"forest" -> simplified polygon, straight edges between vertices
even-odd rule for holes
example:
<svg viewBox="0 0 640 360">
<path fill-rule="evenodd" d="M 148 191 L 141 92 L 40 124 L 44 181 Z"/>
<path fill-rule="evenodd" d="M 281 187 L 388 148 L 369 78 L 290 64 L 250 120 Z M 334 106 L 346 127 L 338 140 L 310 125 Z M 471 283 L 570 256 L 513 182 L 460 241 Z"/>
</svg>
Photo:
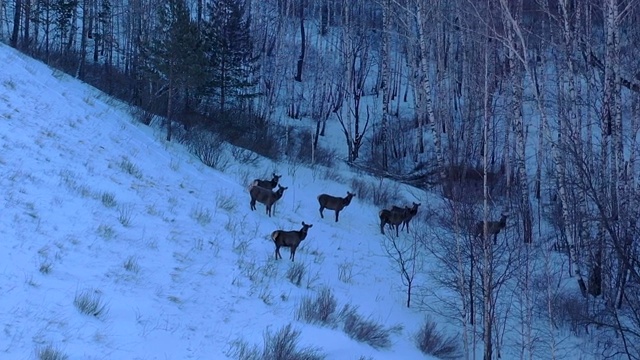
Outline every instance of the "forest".
<svg viewBox="0 0 640 360">
<path fill-rule="evenodd" d="M 531 335 L 531 323 L 541 307 L 551 319 L 569 319 L 575 334 L 596 330 L 611 335 L 602 346 L 602 356 L 640 359 L 640 259 L 638 219 L 640 209 L 638 155 L 640 120 L 640 1 L 629 0 L 0 0 L 0 40 L 137 108 L 137 118 L 146 125 L 161 118 L 167 141 L 186 142 L 204 158 L 213 143 L 224 141 L 275 160 L 294 158 L 304 163 L 330 166 L 339 160 L 356 170 L 437 192 L 449 205 L 437 223 L 451 231 L 426 246 L 452 273 L 441 278 L 458 297 L 459 323 L 480 332 L 486 359 L 495 358 L 501 322 L 500 303 L 504 283 L 516 278 L 522 303 L 533 304 L 523 310 L 523 354 L 533 354 L 537 339 Z M 476 220 L 484 218 L 483 237 L 493 234 L 490 220 L 501 211 L 508 214 L 510 248 L 473 240 Z M 541 255 L 532 249 L 547 249 L 567 267 L 553 276 L 535 276 Z M 561 294 L 557 285 L 568 278 L 575 295 Z M 340 132 L 328 134 L 327 124 L 335 123 Z M 463 244 L 463 251 L 450 245 Z"/>
</svg>

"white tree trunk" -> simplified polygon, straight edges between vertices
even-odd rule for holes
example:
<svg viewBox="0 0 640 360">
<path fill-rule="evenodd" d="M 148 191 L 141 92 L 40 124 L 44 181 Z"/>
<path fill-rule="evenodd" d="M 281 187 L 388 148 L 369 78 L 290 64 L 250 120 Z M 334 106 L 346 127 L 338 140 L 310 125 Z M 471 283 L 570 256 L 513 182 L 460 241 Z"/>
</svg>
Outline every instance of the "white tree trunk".
<svg viewBox="0 0 640 360">
<path fill-rule="evenodd" d="M 388 136 L 389 138 L 388 129 L 389 108 L 390 96 L 390 54 L 389 50 L 390 40 L 391 23 L 390 18 L 391 5 L 390 0 L 384 0 L 382 12 L 383 20 L 383 29 L 381 51 L 381 67 L 382 77 L 381 88 L 383 100 L 382 109 L 381 135 L 382 147 L 382 157 L 381 161 L 382 169 L 386 171 L 388 170 Z"/>
<path fill-rule="evenodd" d="M 423 99 L 427 115 L 430 121 L 431 129 L 434 140 L 434 144 L 436 155 L 436 161 L 440 171 L 440 176 L 443 181 L 446 175 L 442 150 L 440 132 L 436 125 L 437 121 L 435 117 L 432 99 L 433 98 L 432 89 L 429 79 L 428 50 L 428 40 L 425 33 L 424 24 L 426 14 L 423 2 L 419 0 L 416 3 L 416 22 L 420 52 L 420 69 L 421 75 L 420 79 L 421 87 L 424 89 L 426 97 Z"/>
</svg>

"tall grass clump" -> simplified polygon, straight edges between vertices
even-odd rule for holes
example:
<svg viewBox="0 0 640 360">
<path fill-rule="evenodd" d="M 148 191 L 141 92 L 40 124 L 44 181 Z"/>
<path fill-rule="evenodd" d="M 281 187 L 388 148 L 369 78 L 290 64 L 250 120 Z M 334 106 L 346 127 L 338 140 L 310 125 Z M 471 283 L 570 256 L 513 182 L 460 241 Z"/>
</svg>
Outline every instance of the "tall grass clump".
<svg viewBox="0 0 640 360">
<path fill-rule="evenodd" d="M 121 224 L 125 227 L 127 227 L 131 226 L 132 221 L 133 207 L 134 206 L 128 205 L 122 205 L 118 207 L 118 219 Z"/>
<path fill-rule="evenodd" d="M 143 176 L 141 171 L 129 158 L 125 156 L 123 156 L 123 157 L 118 165 L 123 171 L 133 176 L 138 179 L 142 179 Z"/>
<path fill-rule="evenodd" d="M 273 334 L 270 330 L 266 330 L 263 336 L 263 340 L 262 349 L 255 345 L 251 345 L 243 340 L 237 340 L 232 342 L 230 350 L 226 355 L 237 360 L 321 360 L 326 358 L 326 355 L 322 353 L 320 349 L 313 347 L 306 347 L 300 348 L 299 342 L 301 331 L 293 329 L 292 325 L 288 324 Z"/>
<path fill-rule="evenodd" d="M 101 200 L 103 205 L 108 208 L 112 208 L 116 206 L 117 204 L 114 194 L 109 192 L 103 192 L 101 195 Z"/>
<path fill-rule="evenodd" d="M 325 326 L 334 327 L 336 323 L 335 313 L 337 308 L 337 302 L 332 292 L 329 288 L 323 288 L 314 296 L 307 296 L 303 297 L 296 311 L 295 316 L 296 320 L 303 321 L 310 323 L 320 324 Z"/>
<path fill-rule="evenodd" d="M 366 343 L 374 348 L 379 349 L 387 348 L 391 346 L 391 335 L 402 330 L 401 326 L 396 326 L 387 328 L 384 325 L 369 318 L 365 318 L 357 312 L 357 307 L 351 306 L 347 303 L 342 309 L 338 315 L 341 320 L 343 325 L 343 331 L 351 338 L 360 342 Z"/>
<path fill-rule="evenodd" d="M 108 308 L 101 295 L 97 291 L 93 290 L 85 290 L 75 294 L 74 300 L 73 302 L 76 308 L 82 313 L 86 315 L 93 316 L 97 318 L 102 318 L 108 312 Z"/>
<path fill-rule="evenodd" d="M 458 341 L 457 336 L 447 336 L 436 329 L 436 323 L 427 318 L 414 337 L 415 344 L 422 353 L 442 359 L 456 359 L 461 357 L 462 353 Z"/>
<path fill-rule="evenodd" d="M 59 349 L 52 345 L 47 345 L 36 350 L 36 356 L 38 360 L 65 360 L 69 358 L 68 356 Z"/>
<path fill-rule="evenodd" d="M 207 208 L 203 208 L 203 207 L 199 205 L 195 207 L 194 207 L 191 212 L 191 217 L 195 220 L 201 225 L 204 226 L 208 225 L 211 221 L 212 219 L 212 215 L 209 209 Z"/>
<path fill-rule="evenodd" d="M 123 265 L 124 269 L 130 272 L 134 273 L 138 273 L 140 270 L 140 266 L 139 266 L 137 258 L 134 256 L 130 256 L 124 261 Z"/>
<path fill-rule="evenodd" d="M 301 285 L 303 277 L 306 271 L 306 267 L 307 266 L 302 263 L 292 263 L 287 271 L 286 276 L 293 285 L 299 286 Z"/>
</svg>

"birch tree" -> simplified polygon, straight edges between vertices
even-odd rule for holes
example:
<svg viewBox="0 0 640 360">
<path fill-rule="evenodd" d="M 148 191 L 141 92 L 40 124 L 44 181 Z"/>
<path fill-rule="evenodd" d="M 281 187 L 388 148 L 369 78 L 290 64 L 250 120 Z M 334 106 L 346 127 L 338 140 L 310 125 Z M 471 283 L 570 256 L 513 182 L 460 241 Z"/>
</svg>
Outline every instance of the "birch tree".
<svg viewBox="0 0 640 360">
<path fill-rule="evenodd" d="M 383 0 L 382 9 L 382 20 L 383 24 L 382 31 L 381 58 L 381 74 L 382 79 L 381 83 L 382 99 L 381 139 L 382 145 L 381 165 L 383 170 L 388 170 L 388 131 L 390 92 L 389 84 L 390 78 L 390 56 L 389 49 L 390 45 L 391 19 L 391 0 Z"/>
<path fill-rule="evenodd" d="M 419 84 L 423 89 L 425 97 L 423 100 L 425 107 L 426 113 L 430 122 L 432 135 L 434 142 L 434 149 L 436 157 L 436 163 L 440 171 L 440 177 L 443 181 L 446 176 L 441 141 L 440 133 L 436 124 L 438 120 L 435 117 L 433 102 L 433 96 L 429 73 L 428 54 L 429 54 L 428 45 L 428 40 L 425 28 L 425 23 L 427 20 L 425 5 L 424 1 L 418 0 L 415 3 L 414 20 L 416 24 L 417 32 L 417 39 L 420 57 L 419 58 L 420 62 L 419 71 Z"/>
</svg>

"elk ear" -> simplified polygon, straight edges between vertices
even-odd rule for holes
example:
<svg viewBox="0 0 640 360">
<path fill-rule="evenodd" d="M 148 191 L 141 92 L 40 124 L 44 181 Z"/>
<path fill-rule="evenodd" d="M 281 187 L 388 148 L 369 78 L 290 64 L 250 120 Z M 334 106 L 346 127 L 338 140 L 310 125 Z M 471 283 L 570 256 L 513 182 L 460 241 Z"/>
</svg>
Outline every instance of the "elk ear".
<svg viewBox="0 0 640 360">
<path fill-rule="evenodd" d="M 306 222 L 302 221 L 302 226 L 306 226 L 308 225 L 304 223 Z"/>
</svg>

